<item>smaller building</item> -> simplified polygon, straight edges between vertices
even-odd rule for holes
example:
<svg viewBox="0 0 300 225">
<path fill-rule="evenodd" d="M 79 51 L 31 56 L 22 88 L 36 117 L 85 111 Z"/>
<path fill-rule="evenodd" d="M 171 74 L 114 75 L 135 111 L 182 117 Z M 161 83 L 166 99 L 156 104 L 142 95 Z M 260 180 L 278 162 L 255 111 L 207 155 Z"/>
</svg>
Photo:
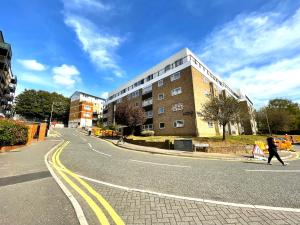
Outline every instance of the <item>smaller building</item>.
<svg viewBox="0 0 300 225">
<path fill-rule="evenodd" d="M 97 122 L 99 118 L 102 118 L 103 114 L 103 106 L 105 102 L 105 99 L 101 98 L 85 93 L 77 91 L 71 96 L 71 98 L 70 109 L 68 127 L 74 128 L 77 127 L 90 127 L 96 125 Z"/>
</svg>

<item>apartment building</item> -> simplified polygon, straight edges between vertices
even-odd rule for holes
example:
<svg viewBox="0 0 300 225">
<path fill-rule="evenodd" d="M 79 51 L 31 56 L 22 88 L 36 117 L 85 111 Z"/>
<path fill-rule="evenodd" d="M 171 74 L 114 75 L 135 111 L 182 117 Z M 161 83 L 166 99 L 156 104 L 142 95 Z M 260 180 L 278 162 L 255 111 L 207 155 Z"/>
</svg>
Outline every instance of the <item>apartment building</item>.
<svg viewBox="0 0 300 225">
<path fill-rule="evenodd" d="M 104 113 L 104 120 L 106 125 L 115 124 L 114 115 L 117 105 L 126 98 L 137 107 L 143 107 L 146 112 L 147 120 L 141 129 L 154 130 L 156 135 L 171 135 L 194 136 L 212 136 L 219 135 L 222 130 L 217 121 L 205 121 L 201 116 L 200 112 L 204 103 L 208 101 L 211 97 L 220 95 L 231 96 L 239 100 L 244 109 L 249 115 L 248 119 L 240 123 L 230 123 L 226 129 L 227 133 L 232 134 L 256 134 L 257 128 L 253 113 L 253 104 L 248 97 L 240 92 L 233 91 L 222 79 L 217 76 L 193 53 L 186 47 L 172 56 L 140 75 L 136 78 L 110 93 L 105 106 Z"/>
<path fill-rule="evenodd" d="M 103 117 L 103 107 L 105 100 L 106 99 L 101 98 L 85 93 L 77 91 L 71 96 L 71 98 L 70 109 L 68 127 L 90 127 L 96 125 L 98 119 Z"/>
<path fill-rule="evenodd" d="M 11 64 L 12 54 L 11 45 L 5 42 L 2 32 L 0 30 L 0 114 L 3 116 L 8 117 L 12 116 L 12 109 L 14 97 L 17 81 L 17 77 L 13 75 L 11 68 Z"/>
</svg>

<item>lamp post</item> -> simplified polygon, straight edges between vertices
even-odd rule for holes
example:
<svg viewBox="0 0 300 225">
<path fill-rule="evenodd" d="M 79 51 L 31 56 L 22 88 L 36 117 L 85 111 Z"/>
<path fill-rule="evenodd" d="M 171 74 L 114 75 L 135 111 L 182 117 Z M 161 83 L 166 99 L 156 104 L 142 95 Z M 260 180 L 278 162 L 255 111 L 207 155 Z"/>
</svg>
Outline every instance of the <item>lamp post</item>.
<svg viewBox="0 0 300 225">
<path fill-rule="evenodd" d="M 54 102 L 52 102 L 51 110 L 49 122 L 49 130 L 51 127 L 51 123 L 53 112 Z"/>
<path fill-rule="evenodd" d="M 270 136 L 272 136 L 271 129 L 270 128 L 269 121 L 267 113 L 267 108 L 266 106 L 265 113 L 266 119 L 269 132 Z"/>
</svg>

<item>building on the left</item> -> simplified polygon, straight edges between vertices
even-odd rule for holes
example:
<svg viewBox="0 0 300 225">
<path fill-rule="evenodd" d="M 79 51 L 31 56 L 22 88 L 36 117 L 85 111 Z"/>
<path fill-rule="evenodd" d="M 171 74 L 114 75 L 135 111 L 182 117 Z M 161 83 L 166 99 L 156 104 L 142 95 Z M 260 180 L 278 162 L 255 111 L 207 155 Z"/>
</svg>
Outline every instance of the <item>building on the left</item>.
<svg viewBox="0 0 300 225">
<path fill-rule="evenodd" d="M 79 91 L 75 91 L 71 96 L 70 109 L 68 127 L 74 128 L 79 127 L 91 127 L 96 125 L 98 120 L 103 117 L 103 106 L 105 102 L 105 99 L 101 98 L 85 93 Z"/>
<path fill-rule="evenodd" d="M 12 72 L 11 68 L 12 52 L 11 45 L 5 42 L 2 32 L 1 30 L 0 32 L 0 115 L 7 117 L 11 117 L 13 113 L 13 104 L 16 87 L 17 82 L 17 78 Z"/>
</svg>

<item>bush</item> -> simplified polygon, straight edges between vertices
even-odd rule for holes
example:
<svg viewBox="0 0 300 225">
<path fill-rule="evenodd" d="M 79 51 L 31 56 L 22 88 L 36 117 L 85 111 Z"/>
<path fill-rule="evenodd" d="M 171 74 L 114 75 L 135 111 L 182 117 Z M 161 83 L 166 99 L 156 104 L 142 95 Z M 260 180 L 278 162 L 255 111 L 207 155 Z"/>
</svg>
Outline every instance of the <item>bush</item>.
<svg viewBox="0 0 300 225">
<path fill-rule="evenodd" d="M 28 139 L 28 127 L 25 125 L 12 120 L 2 119 L 4 120 L 0 120 L 0 146 L 6 146 L 22 144 L 26 144 L 26 143 Z"/>
<path fill-rule="evenodd" d="M 142 136 L 154 136 L 154 131 L 150 130 L 143 130 L 141 133 Z"/>
</svg>

